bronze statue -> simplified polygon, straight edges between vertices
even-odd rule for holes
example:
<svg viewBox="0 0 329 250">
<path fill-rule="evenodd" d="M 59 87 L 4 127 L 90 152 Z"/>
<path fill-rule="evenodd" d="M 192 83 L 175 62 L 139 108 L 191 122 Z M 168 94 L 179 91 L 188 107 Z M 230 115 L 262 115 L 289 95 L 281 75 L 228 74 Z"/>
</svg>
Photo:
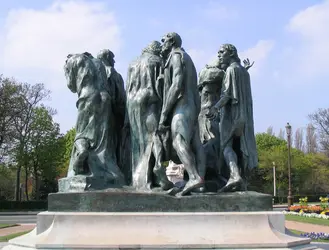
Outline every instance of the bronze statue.
<svg viewBox="0 0 329 250">
<path fill-rule="evenodd" d="M 219 191 L 240 191 L 246 189 L 244 180 L 246 177 L 246 172 L 258 165 L 258 161 L 255 138 L 254 131 L 252 97 L 249 72 L 241 65 L 237 50 L 234 45 L 228 44 L 223 44 L 218 53 L 219 60 L 221 64 L 228 65 L 223 81 L 220 100 L 213 106 L 210 109 L 207 117 L 211 119 L 216 119 L 219 115 L 220 123 L 220 146 L 229 174 L 227 184 Z"/>
<path fill-rule="evenodd" d="M 117 165 L 115 153 L 114 134 L 115 133 L 114 126 L 115 117 L 112 111 L 112 94 L 107 84 L 106 73 L 103 65 L 100 60 L 93 58 L 90 53 L 77 54 L 69 55 L 64 66 L 65 73 L 68 83 L 68 88 L 74 93 L 78 93 L 78 99 L 77 103 L 78 115 L 76 125 L 76 134 L 69 167 L 67 177 L 71 177 L 79 175 L 90 177 L 97 180 L 91 184 L 86 186 L 86 189 L 93 189 L 104 188 L 114 186 L 121 186 L 125 184 L 124 176 Z"/>
<path fill-rule="evenodd" d="M 162 103 L 162 86 L 159 78 L 162 68 L 162 58 L 160 57 L 161 45 L 159 42 L 155 41 L 150 44 L 142 51 L 142 55 L 129 66 L 127 84 L 126 88 L 127 94 L 127 105 L 131 129 L 132 157 L 133 187 L 140 189 L 149 189 L 159 186 L 164 190 L 168 190 L 174 186 L 168 179 L 165 173 L 165 169 L 161 164 L 163 156 L 163 146 L 160 138 L 157 133 Z"/>
<path fill-rule="evenodd" d="M 113 137 L 117 163 L 119 167 L 124 174 L 128 183 L 132 182 L 131 181 L 131 177 L 130 154 L 129 135 L 130 133 L 126 107 L 126 93 L 124 87 L 124 82 L 122 76 L 118 73 L 114 67 L 115 62 L 114 58 L 115 56 L 113 52 L 108 49 L 103 49 L 98 53 L 97 58 L 102 61 L 105 67 L 107 77 L 107 81 L 108 87 L 112 96 L 112 103 L 111 107 L 115 118 L 114 127 L 115 133 L 110 134 Z"/>
<path fill-rule="evenodd" d="M 169 129 L 172 142 L 172 146 L 180 161 L 184 166 L 189 178 L 181 194 L 184 195 L 188 193 L 192 190 L 198 188 L 203 185 L 203 179 L 205 167 L 205 163 L 204 154 L 199 135 L 198 115 L 200 111 L 200 99 L 197 86 L 197 75 L 195 67 L 192 60 L 188 54 L 181 48 L 182 44 L 182 38 L 176 33 L 172 32 L 165 35 L 162 39 L 162 55 L 165 59 L 164 72 L 164 86 L 163 103 L 159 125 L 159 132 L 162 133 Z"/>
</svg>

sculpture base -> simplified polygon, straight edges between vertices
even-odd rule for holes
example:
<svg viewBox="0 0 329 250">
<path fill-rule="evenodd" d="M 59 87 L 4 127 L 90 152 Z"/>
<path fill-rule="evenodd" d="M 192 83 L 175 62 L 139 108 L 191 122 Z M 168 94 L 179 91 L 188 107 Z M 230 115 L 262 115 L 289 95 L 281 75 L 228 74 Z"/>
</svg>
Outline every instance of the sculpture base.
<svg viewBox="0 0 329 250">
<path fill-rule="evenodd" d="M 68 193 L 57 193 L 49 194 L 48 199 L 48 211 L 65 212 L 223 212 L 234 211 L 238 212 L 257 211 L 272 211 L 272 196 L 251 191 L 243 192 L 226 193 L 216 194 L 197 194 L 189 196 L 176 197 L 168 195 L 164 193 L 140 192 L 134 191 L 130 189 L 109 189 L 105 191 L 101 191 Z"/>
<path fill-rule="evenodd" d="M 119 188 L 123 185 L 116 183 L 116 180 L 111 179 L 100 176 L 101 177 L 78 175 L 76 176 L 62 178 L 58 180 L 58 186 L 59 192 L 63 192 L 67 193 L 72 192 L 82 192 L 90 190 L 100 190 L 108 188 Z"/>
<path fill-rule="evenodd" d="M 271 249 L 319 249 L 309 244 L 311 239 L 288 236 L 284 232 L 284 215 L 279 212 L 241 212 L 219 213 L 91 213 L 47 212 L 43 212 L 38 215 L 37 227 L 33 232 L 9 241 L 10 245 L 6 246 L 2 250 L 55 249 L 161 249 Z"/>
</svg>

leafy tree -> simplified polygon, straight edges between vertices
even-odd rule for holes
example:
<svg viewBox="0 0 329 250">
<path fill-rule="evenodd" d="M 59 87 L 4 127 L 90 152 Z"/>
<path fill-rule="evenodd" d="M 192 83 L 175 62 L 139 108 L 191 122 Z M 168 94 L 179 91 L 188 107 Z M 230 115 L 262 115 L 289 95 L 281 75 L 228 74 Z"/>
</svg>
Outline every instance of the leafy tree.
<svg viewBox="0 0 329 250">
<path fill-rule="evenodd" d="M 71 153 L 73 148 L 74 140 L 76 133 L 76 132 L 75 128 L 72 128 L 65 134 L 63 138 L 64 142 L 64 151 L 63 164 L 61 168 L 60 178 L 66 176 L 68 170 L 69 162 L 70 164 Z"/>
<path fill-rule="evenodd" d="M 2 164 L 1 166 L 0 164 L 0 201 L 3 200 L 13 200 L 14 196 L 15 184 L 15 173 L 11 168 L 6 166 L 7 165 Z"/>
<path fill-rule="evenodd" d="M 275 136 L 267 133 L 259 133 L 255 135 L 256 141 L 257 149 L 261 151 L 263 150 L 267 150 L 271 149 L 276 146 L 284 146 L 286 145 L 286 141 Z"/>
<path fill-rule="evenodd" d="M 266 133 L 256 134 L 256 141 L 258 150 L 259 160 L 259 168 L 258 172 L 261 172 L 263 181 L 262 191 L 268 193 L 273 193 L 273 163 L 275 163 L 276 177 L 276 185 L 278 190 L 282 193 L 286 193 L 288 189 L 288 154 L 287 145 L 286 141 Z M 292 173 L 292 182 L 293 192 L 299 193 L 303 191 L 301 188 L 301 183 L 303 183 L 309 178 L 311 171 L 309 158 L 305 155 L 303 151 L 293 148 L 291 149 Z"/>
<path fill-rule="evenodd" d="M 13 144 L 13 140 L 12 139 L 15 135 L 15 119 L 22 114 L 23 110 L 23 106 L 21 105 L 23 100 L 21 93 L 22 91 L 22 85 L 18 83 L 13 79 L 5 78 L 0 74 L 0 160 L 4 161 L 9 161 L 8 156 L 8 152 L 11 148 Z"/>
<path fill-rule="evenodd" d="M 34 180 L 34 198 L 38 200 L 40 196 L 39 192 L 41 180 L 48 182 L 56 179 L 60 171 L 59 167 L 62 163 L 64 154 L 64 141 L 61 137 L 59 126 L 60 125 L 54 122 L 52 116 L 56 113 L 52 110 L 42 106 L 34 109 L 34 114 L 30 129 L 31 133 L 28 143 L 28 149 L 27 156 L 29 159 L 31 174 Z"/>
<path fill-rule="evenodd" d="M 50 91 L 46 89 L 43 84 L 38 84 L 32 85 L 25 83 L 19 83 L 19 94 L 20 98 L 17 100 L 21 113 L 20 113 L 14 117 L 14 134 L 13 138 L 14 144 L 12 152 L 12 156 L 16 164 L 16 192 L 15 197 L 18 201 L 20 192 L 19 192 L 21 172 L 22 167 L 25 171 L 25 184 L 26 196 L 27 200 L 29 199 L 27 189 L 28 191 L 28 181 L 30 169 L 28 152 L 29 152 L 30 139 L 34 131 L 32 129 L 33 120 L 35 115 L 35 109 L 41 105 L 43 100 L 47 99 L 49 97 Z"/>
</svg>

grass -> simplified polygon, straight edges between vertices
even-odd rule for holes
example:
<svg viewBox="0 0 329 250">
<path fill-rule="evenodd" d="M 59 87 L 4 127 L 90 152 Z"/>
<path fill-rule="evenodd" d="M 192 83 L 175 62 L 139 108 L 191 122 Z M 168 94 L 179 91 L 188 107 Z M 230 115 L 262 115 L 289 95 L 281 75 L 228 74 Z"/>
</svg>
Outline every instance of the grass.
<svg viewBox="0 0 329 250">
<path fill-rule="evenodd" d="M 308 223 L 312 224 L 325 226 L 329 226 L 329 220 L 318 218 L 302 217 L 304 216 L 293 215 L 287 214 L 286 216 L 285 214 L 285 219 L 289 221 L 294 221 L 304 223 Z"/>
<path fill-rule="evenodd" d="M 17 226 L 17 224 L 0 224 L 0 229 L 6 228 L 10 227 Z"/>
<path fill-rule="evenodd" d="M 29 230 L 29 231 L 20 232 L 4 236 L 0 236 L 0 242 L 5 242 L 9 241 L 9 240 L 23 235 L 28 233 L 32 231 L 33 230 Z"/>
</svg>

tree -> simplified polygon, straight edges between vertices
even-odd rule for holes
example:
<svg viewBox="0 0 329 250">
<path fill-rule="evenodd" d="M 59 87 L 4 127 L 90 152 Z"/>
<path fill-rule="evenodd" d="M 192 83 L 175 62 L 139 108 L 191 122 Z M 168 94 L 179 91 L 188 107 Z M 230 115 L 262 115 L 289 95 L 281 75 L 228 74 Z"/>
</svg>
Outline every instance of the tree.
<svg viewBox="0 0 329 250">
<path fill-rule="evenodd" d="M 268 150 L 269 150 L 276 146 L 284 146 L 286 145 L 286 141 L 275 136 L 271 135 L 267 133 L 259 133 L 255 135 L 257 148 L 259 151 Z"/>
<path fill-rule="evenodd" d="M 306 132 L 306 144 L 305 149 L 306 153 L 313 153 L 317 152 L 317 139 L 315 130 L 314 126 L 310 123 L 311 124 L 308 124 Z"/>
<path fill-rule="evenodd" d="M 64 142 L 64 151 L 63 164 L 61 168 L 60 178 L 61 177 L 63 177 L 67 175 L 67 173 L 70 161 L 72 151 L 76 132 L 75 128 L 72 128 L 65 134 L 63 138 Z"/>
<path fill-rule="evenodd" d="M 277 137 L 268 135 L 267 133 L 263 133 L 259 134 L 256 134 L 256 142 L 258 151 L 259 161 L 259 170 L 262 174 L 263 183 L 261 187 L 263 192 L 268 193 L 273 193 L 273 163 L 274 161 L 276 166 L 277 186 L 278 190 L 286 193 L 288 189 L 288 169 L 287 165 L 288 161 L 288 157 L 287 142 Z M 310 178 L 311 169 L 309 160 L 306 156 L 303 151 L 294 148 L 293 147 L 291 151 L 292 157 L 292 186 L 295 192 L 299 193 L 303 191 L 303 183 Z"/>
<path fill-rule="evenodd" d="M 17 106 L 18 105 L 22 113 L 14 117 L 14 137 L 13 137 L 15 145 L 13 151 L 16 163 L 17 168 L 16 177 L 16 192 L 15 196 L 16 200 L 19 200 L 19 191 L 21 171 L 22 167 L 25 171 L 25 183 L 26 197 L 28 201 L 28 189 L 27 185 L 29 176 L 29 159 L 27 153 L 29 149 L 29 141 L 32 134 L 32 126 L 35 108 L 41 105 L 41 102 L 49 97 L 50 91 L 46 89 L 43 84 L 39 84 L 31 85 L 26 83 L 22 84 L 22 82 L 19 87 L 20 88 L 20 92 Z"/>
<path fill-rule="evenodd" d="M 22 111 L 23 112 L 21 91 L 22 91 L 21 84 L 17 83 L 14 79 L 5 78 L 0 74 L 0 160 L 3 160 L 8 157 L 8 151 L 11 149 L 13 141 L 12 139 L 15 135 L 15 126 L 14 122 L 16 117 L 21 115 Z"/>
<path fill-rule="evenodd" d="M 329 109 L 322 109 L 320 108 L 315 112 L 309 115 L 310 120 L 311 120 L 318 132 L 319 136 L 319 140 L 321 147 L 322 150 L 328 155 L 329 155 Z"/>
<path fill-rule="evenodd" d="M 329 175 L 329 159 L 325 154 L 321 153 L 310 153 L 305 156 L 308 158 L 310 173 L 309 172 L 309 177 L 304 184 L 303 187 L 306 193 L 310 194 L 327 193 L 329 189 L 328 177 Z"/>
<path fill-rule="evenodd" d="M 274 135 L 273 128 L 273 126 L 269 126 L 271 127 L 268 127 L 266 133 L 272 136 Z"/>
<path fill-rule="evenodd" d="M 285 138 L 285 133 L 283 129 L 281 128 L 279 132 L 278 137 L 279 138 L 284 140 Z"/>
<path fill-rule="evenodd" d="M 273 193 L 273 184 L 272 186 L 273 174 L 272 168 L 274 160 L 276 162 L 278 158 L 276 156 L 281 154 L 281 151 L 278 152 L 278 148 L 279 149 L 286 147 L 286 141 L 279 138 L 273 135 L 266 133 L 259 133 L 255 135 L 258 153 L 259 161 L 259 168 L 253 171 L 253 174 L 250 179 L 250 188 L 255 190 L 267 193 Z M 281 166 L 281 164 L 277 163 L 278 164 Z"/>
<path fill-rule="evenodd" d="M 59 126 L 60 125 L 54 122 L 52 117 L 56 112 L 53 110 L 42 106 L 34 109 L 33 113 L 34 113 L 30 129 L 30 135 L 28 143 L 28 152 L 26 152 L 29 162 L 29 168 L 34 181 L 33 190 L 34 198 L 38 200 L 40 197 L 39 188 L 40 190 L 41 181 L 45 182 L 49 182 L 56 179 L 60 171 L 59 167 L 60 167 L 63 161 L 64 151 L 64 141 L 61 136 Z"/>
<path fill-rule="evenodd" d="M 12 200 L 14 197 L 14 193 L 13 191 L 15 187 L 15 172 L 9 167 L 3 164 L 1 164 L 0 167 L 0 201 L 3 200 Z"/>
<path fill-rule="evenodd" d="M 303 151 L 304 146 L 303 143 L 304 139 L 303 130 L 299 128 L 295 131 L 294 145 L 296 149 Z"/>
</svg>

